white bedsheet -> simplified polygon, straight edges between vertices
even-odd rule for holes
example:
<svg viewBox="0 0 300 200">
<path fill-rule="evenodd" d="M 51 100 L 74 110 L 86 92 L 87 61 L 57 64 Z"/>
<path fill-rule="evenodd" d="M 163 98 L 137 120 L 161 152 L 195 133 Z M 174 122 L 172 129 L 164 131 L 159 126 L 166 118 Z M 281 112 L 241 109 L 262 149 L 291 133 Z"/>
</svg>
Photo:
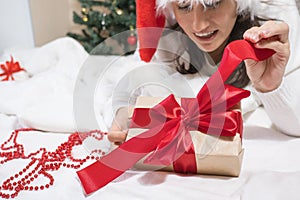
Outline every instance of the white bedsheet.
<svg viewBox="0 0 300 200">
<path fill-rule="evenodd" d="M 42 191 L 22 191 L 16 199 L 60 199 L 64 200 L 71 199 L 77 200 L 88 199 L 165 199 L 169 198 L 174 199 L 184 199 L 237 200 L 241 199 L 245 200 L 262 199 L 282 200 L 280 199 L 298 200 L 300 196 L 298 189 L 300 182 L 300 160 L 299 156 L 300 146 L 300 138 L 295 138 L 284 135 L 269 127 L 269 123 L 262 109 L 258 109 L 254 114 L 253 118 L 248 120 L 249 125 L 245 125 L 243 144 L 245 149 L 245 153 L 240 177 L 235 178 L 216 176 L 192 175 L 182 175 L 168 172 L 138 171 L 129 170 L 119 178 L 98 191 L 89 196 L 85 196 L 82 189 L 74 169 L 61 168 L 60 170 L 51 173 L 55 180 L 54 185 L 49 188 Z M 21 133 L 18 142 L 24 145 L 25 149 L 25 154 L 36 151 L 41 147 L 46 147 L 49 151 L 54 150 L 57 146 L 66 141 L 68 134 L 63 133 L 41 132 L 33 132 L 29 133 Z M 1 183 L 16 172 L 24 168 L 24 167 L 30 160 L 17 159 L 1 166 L 0 177 Z M 11 132 L 17 124 L 17 118 L 1 114 L 0 137 L 0 142 L 2 143 L 7 140 Z M 82 146 L 75 151 L 85 152 L 84 146 Z M 254 125 L 263 121 L 263 126 Z M 83 167 L 91 163 L 87 162 Z"/>
<path fill-rule="evenodd" d="M 300 193 L 297 188 L 300 184 L 300 138 L 296 138 L 285 135 L 273 128 L 263 109 L 259 108 L 245 121 L 245 127 L 243 139 L 243 144 L 245 151 L 241 174 L 238 178 L 215 176 L 193 175 L 183 175 L 165 172 L 141 171 L 129 170 L 117 179 L 103 188 L 89 196 L 85 196 L 74 169 L 61 168 L 57 171 L 51 173 L 55 180 L 54 185 L 41 191 L 22 191 L 16 199 L 26 200 L 43 199 L 60 199 L 65 200 L 70 199 L 79 200 L 86 199 L 90 200 L 107 199 L 179 199 L 236 200 L 283 199 L 296 200 L 300 199 Z M 38 49 L 32 50 L 28 53 L 24 52 L 8 52 L 3 58 L 11 53 L 17 59 L 21 61 L 21 65 L 31 73 L 32 79 L 26 76 L 20 77 L 23 81 L 0 83 L 0 145 L 5 142 L 13 130 L 22 127 L 32 127 L 42 130 L 26 133 L 21 133 L 17 141 L 25 146 L 25 155 L 45 146 L 49 151 L 54 150 L 62 143 L 66 141 L 70 133 L 76 130 L 72 114 L 72 90 L 76 73 L 87 57 L 83 49 L 74 41 L 68 38 L 63 38 Z M 0 166 L 0 184 L 18 171 L 24 168 L 29 161 L 28 159 L 16 159 Z M 75 150 L 82 154 L 86 153 L 84 145 Z M 101 62 L 104 66 L 111 58 L 103 57 Z M 102 147 L 106 149 L 109 144 L 106 139 Z M 27 56 L 39 55 L 36 59 L 31 59 Z M 102 106 L 108 103 L 99 101 Z M 85 163 L 82 167 L 86 166 L 93 161 Z M 54 49 L 61 49 L 60 54 Z M 110 79 L 105 81 L 113 81 L 114 77 Z M 101 125 L 105 129 L 105 123 Z M 33 61 L 37 63 L 30 65 Z M 108 86 L 107 90 L 112 89 Z"/>
</svg>

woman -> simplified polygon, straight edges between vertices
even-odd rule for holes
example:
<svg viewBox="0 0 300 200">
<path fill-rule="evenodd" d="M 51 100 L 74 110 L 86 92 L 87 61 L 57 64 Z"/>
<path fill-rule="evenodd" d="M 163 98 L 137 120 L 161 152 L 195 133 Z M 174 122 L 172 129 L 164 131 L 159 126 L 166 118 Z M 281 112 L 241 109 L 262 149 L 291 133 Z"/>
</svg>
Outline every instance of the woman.
<svg viewBox="0 0 300 200">
<path fill-rule="evenodd" d="M 256 48 L 264 48 L 273 49 L 276 53 L 265 61 L 257 62 L 251 60 L 247 60 L 241 64 L 232 76 L 226 81 L 230 84 L 240 87 L 251 86 L 258 100 L 265 108 L 266 112 L 277 128 L 286 134 L 300 136 L 300 118 L 296 111 L 300 111 L 297 99 L 300 95 L 300 91 L 293 91 L 293 83 L 289 80 L 284 80 L 284 75 L 289 59 L 290 54 L 289 31 L 289 27 L 285 22 L 273 20 L 266 21 L 260 20 L 257 16 L 253 15 L 251 7 L 253 2 L 241 0 L 156 0 L 158 10 L 166 10 L 174 16 L 176 23 L 172 24 L 172 28 L 180 30 L 188 36 L 185 49 L 191 59 L 188 66 L 179 61 L 179 56 L 174 58 L 173 66 L 182 74 L 191 74 L 203 71 L 205 76 L 210 76 L 212 72 L 206 69 L 213 68 L 221 60 L 224 49 L 229 42 L 239 39 L 244 39 L 254 44 Z M 127 109 L 120 109 L 111 127 L 108 137 L 110 141 L 120 145 L 126 138 L 126 133 L 120 122 L 126 118 Z M 203 55 L 205 59 L 200 60 L 199 55 Z M 155 57 L 159 57 L 158 51 Z M 193 58 L 199 60 L 193 62 Z M 263 24 L 260 27 L 259 22 Z M 207 60 L 206 64 L 203 60 Z"/>
</svg>

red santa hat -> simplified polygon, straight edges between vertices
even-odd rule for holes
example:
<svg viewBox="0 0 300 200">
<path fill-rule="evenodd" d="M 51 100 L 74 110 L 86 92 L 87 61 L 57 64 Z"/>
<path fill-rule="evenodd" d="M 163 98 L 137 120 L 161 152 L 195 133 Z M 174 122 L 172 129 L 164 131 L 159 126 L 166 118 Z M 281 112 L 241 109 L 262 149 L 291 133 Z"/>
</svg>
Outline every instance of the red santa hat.
<svg viewBox="0 0 300 200">
<path fill-rule="evenodd" d="M 156 0 L 136 0 L 136 4 L 137 26 L 137 30 L 139 47 L 139 51 L 140 57 L 143 61 L 148 62 L 151 60 L 155 52 L 160 38 L 163 30 L 162 28 L 165 26 L 165 16 L 162 14 L 157 15 L 156 8 Z"/>
</svg>

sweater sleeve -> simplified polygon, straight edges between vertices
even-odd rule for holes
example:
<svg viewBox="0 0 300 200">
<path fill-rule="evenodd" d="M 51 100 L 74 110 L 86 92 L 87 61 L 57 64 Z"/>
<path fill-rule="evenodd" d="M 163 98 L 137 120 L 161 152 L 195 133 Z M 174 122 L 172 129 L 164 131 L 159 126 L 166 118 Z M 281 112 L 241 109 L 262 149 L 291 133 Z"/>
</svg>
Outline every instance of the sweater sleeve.
<svg viewBox="0 0 300 200">
<path fill-rule="evenodd" d="M 285 76 L 283 81 L 280 87 L 273 91 L 268 93 L 261 93 L 252 88 L 251 91 L 258 105 L 262 105 L 273 124 L 282 132 L 289 135 L 300 136 L 300 87 L 299 83 L 300 71 L 300 39 L 299 35 L 300 31 L 300 21 L 299 12 L 295 0 L 278 0 L 277 3 L 264 7 L 259 8 L 263 14 L 270 18 L 280 19 L 288 23 L 290 31 L 289 32 L 290 47 L 291 53 L 289 61 L 287 65 Z"/>
<path fill-rule="evenodd" d="M 299 104 L 300 96 L 300 87 L 297 88 L 297 83 L 296 81 L 300 74 L 300 70 L 297 70 L 292 74 L 284 79 L 280 87 L 273 91 L 266 93 L 262 93 L 255 90 L 253 91 L 255 95 L 261 103 L 272 122 L 280 131 L 286 134 L 294 136 L 300 136 L 300 102 Z"/>
</svg>

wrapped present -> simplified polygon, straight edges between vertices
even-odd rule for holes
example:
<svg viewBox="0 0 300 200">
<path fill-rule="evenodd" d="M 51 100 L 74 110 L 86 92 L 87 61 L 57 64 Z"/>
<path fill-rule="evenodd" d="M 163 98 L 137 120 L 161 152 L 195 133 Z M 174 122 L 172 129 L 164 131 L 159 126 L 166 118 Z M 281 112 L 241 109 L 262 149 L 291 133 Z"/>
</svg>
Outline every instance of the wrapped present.
<svg viewBox="0 0 300 200">
<path fill-rule="evenodd" d="M 264 60 L 273 55 L 275 51 L 267 49 L 257 49 L 250 43 L 244 40 L 238 40 L 230 43 L 224 50 L 222 59 L 217 71 L 211 76 L 201 89 L 195 98 L 181 98 L 179 103 L 172 94 L 153 106 L 149 108 L 142 107 L 133 109 L 132 121 L 131 128 L 143 128 L 145 131 L 138 131 L 138 135 L 128 140 L 108 154 L 104 156 L 99 160 L 85 168 L 78 171 L 77 174 L 86 193 L 89 194 L 103 187 L 132 167 L 143 158 L 145 158 L 144 163 L 159 166 L 173 167 L 174 171 L 185 173 L 200 173 L 225 174 L 237 176 L 240 170 L 240 164 L 243 153 L 241 146 L 242 121 L 241 112 L 233 109 L 242 99 L 250 95 L 248 91 L 224 84 L 230 75 L 243 59 L 252 59 L 258 61 Z M 207 140 L 212 140 L 213 147 L 208 145 L 208 149 L 207 153 L 201 154 L 207 149 L 202 147 L 207 145 Z M 202 162 L 200 158 L 204 155 L 206 161 Z M 225 156 L 225 152 L 231 156 Z M 223 164 L 227 165 L 222 168 Z"/>
<path fill-rule="evenodd" d="M 221 175 L 230 176 L 238 176 L 240 172 L 244 149 L 243 151 L 242 145 L 241 134 L 237 132 L 241 130 L 242 123 L 241 120 L 241 116 L 239 106 L 234 106 L 230 112 L 234 112 L 235 120 L 238 122 L 236 128 L 231 131 L 236 131 L 236 134 L 232 133 L 232 136 L 220 136 L 221 132 L 215 133 L 212 135 L 207 134 L 194 130 L 190 130 L 189 132 L 192 142 L 196 164 L 196 173 L 203 174 Z M 145 125 L 145 121 L 149 121 L 149 118 L 147 110 L 152 108 L 161 102 L 164 99 L 157 97 L 145 97 L 141 96 L 136 100 L 135 110 L 142 109 L 142 113 L 138 117 L 142 117 L 138 121 L 139 124 L 143 121 L 142 126 L 149 127 L 149 125 Z M 168 166 L 156 164 L 149 164 L 145 163 L 146 157 L 144 157 L 134 165 L 134 169 L 149 170 L 153 170 L 174 171 L 174 165 L 185 165 L 179 162 L 186 162 L 186 160 L 179 160 L 178 162 L 174 162 Z M 132 125 L 128 132 L 127 139 L 128 140 L 146 131 L 148 129 L 133 124 Z M 177 167 L 177 172 L 184 172 L 181 167 Z M 181 104 L 181 98 L 175 98 L 179 105 Z M 151 125 L 155 124 L 155 122 Z"/>
</svg>

